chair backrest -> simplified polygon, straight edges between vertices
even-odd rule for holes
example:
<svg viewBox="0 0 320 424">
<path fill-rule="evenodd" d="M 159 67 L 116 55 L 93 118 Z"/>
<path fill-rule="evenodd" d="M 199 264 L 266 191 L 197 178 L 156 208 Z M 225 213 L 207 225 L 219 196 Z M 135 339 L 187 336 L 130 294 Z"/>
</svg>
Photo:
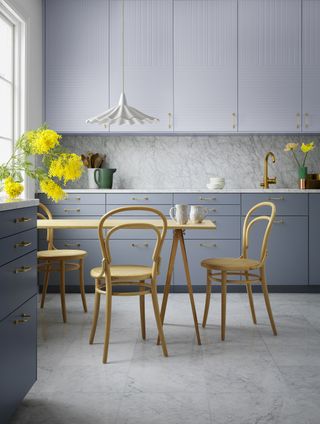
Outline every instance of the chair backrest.
<svg viewBox="0 0 320 424">
<path fill-rule="evenodd" d="M 154 279 L 159 272 L 161 257 L 161 251 L 167 231 L 167 220 L 164 214 L 160 210 L 145 206 L 128 206 L 115 209 L 102 216 L 99 222 L 98 232 L 102 255 L 105 274 L 110 279 L 110 264 L 112 263 L 112 259 L 110 249 L 110 238 L 116 231 L 126 229 L 143 229 L 153 231 L 156 236 L 156 241 L 151 260 L 152 260 L 152 275 Z M 144 211 L 153 216 L 152 218 L 138 219 L 133 223 L 119 223 L 109 230 L 104 229 L 104 225 L 105 221 L 117 214 L 125 212 L 132 212 L 135 211 Z M 155 218 L 161 219 L 161 227 L 154 225 L 151 220 Z M 126 217 L 116 217 L 120 220 Z"/>
<path fill-rule="evenodd" d="M 253 226 L 258 222 L 265 221 L 266 225 L 264 235 L 262 241 L 260 253 L 260 266 L 264 265 L 267 255 L 267 249 L 268 241 L 273 222 L 275 217 L 276 211 L 276 206 L 271 202 L 262 202 L 253 206 L 248 212 L 245 218 L 243 228 L 242 251 L 242 256 L 247 259 L 247 255 L 249 246 L 249 238 L 250 232 Z M 252 218 L 253 213 L 258 209 L 268 207 L 270 208 L 270 215 L 259 215 Z"/>
<path fill-rule="evenodd" d="M 38 207 L 41 211 L 42 212 L 37 212 L 37 218 L 42 219 L 52 219 L 52 215 L 49 209 L 44 204 L 40 203 L 39 203 Z M 56 248 L 54 247 L 53 242 L 53 229 L 48 229 L 46 230 L 47 234 L 46 240 L 48 244 L 48 250 L 52 250 Z"/>
</svg>

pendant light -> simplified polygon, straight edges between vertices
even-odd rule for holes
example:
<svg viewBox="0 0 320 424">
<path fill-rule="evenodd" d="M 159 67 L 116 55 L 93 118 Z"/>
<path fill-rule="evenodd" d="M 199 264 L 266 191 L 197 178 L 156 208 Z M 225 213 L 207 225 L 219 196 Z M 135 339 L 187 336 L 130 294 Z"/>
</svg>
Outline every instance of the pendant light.
<svg viewBox="0 0 320 424">
<path fill-rule="evenodd" d="M 101 114 L 87 120 L 86 123 L 95 123 L 103 125 L 106 127 L 109 125 L 116 124 L 120 125 L 127 124 L 132 125 L 138 123 L 142 124 L 149 123 L 153 123 L 159 121 L 159 119 L 145 114 L 142 112 L 128 105 L 127 102 L 124 90 L 124 80 L 125 76 L 124 61 L 125 42 L 124 25 L 124 0 L 122 0 L 122 91 L 120 95 L 119 104 L 109 109 Z"/>
</svg>

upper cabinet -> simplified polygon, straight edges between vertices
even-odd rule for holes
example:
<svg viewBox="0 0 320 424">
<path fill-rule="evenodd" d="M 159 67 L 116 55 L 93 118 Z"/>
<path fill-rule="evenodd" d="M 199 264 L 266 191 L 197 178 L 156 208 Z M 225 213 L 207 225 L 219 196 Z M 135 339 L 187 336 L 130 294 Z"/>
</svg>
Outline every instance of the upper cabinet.
<svg viewBox="0 0 320 424">
<path fill-rule="evenodd" d="M 320 0 L 303 0 L 302 19 L 302 96 L 302 104 L 303 132 L 320 132 L 320 44 Z"/>
<path fill-rule="evenodd" d="M 122 87 L 122 59 L 121 0 L 45 0 L 46 7 L 45 68 L 46 123 L 60 132 L 86 133 L 97 132 L 163 133 L 170 132 L 208 133 L 221 132 L 254 132 L 285 133 L 320 132 L 320 0 L 125 0 L 124 55 L 125 91 L 129 105 L 158 118 L 159 122 L 153 124 L 104 127 L 85 123 L 87 119 L 99 114 L 118 103 Z"/>
<path fill-rule="evenodd" d="M 108 54 L 109 38 L 108 17 L 109 11 L 108 3 L 104 0 L 47 0 L 45 8 L 46 17 L 45 58 L 45 77 L 46 85 L 45 120 L 49 126 L 63 132 L 100 132 L 104 130 L 101 126 L 85 123 L 87 119 L 100 113 L 109 108 L 109 77 L 108 73 L 109 63 Z"/>
<path fill-rule="evenodd" d="M 147 114 L 159 118 L 159 123 L 140 125 L 110 126 L 110 131 L 115 132 L 124 131 L 137 132 L 172 131 L 173 95 L 173 74 L 172 70 L 173 64 L 172 27 L 172 0 L 125 0 L 124 36 L 125 91 L 128 104 Z M 121 33 L 121 0 L 110 0 L 110 104 L 114 105 L 118 103 L 122 87 L 122 67 L 121 58 L 122 54 Z"/>
<path fill-rule="evenodd" d="M 206 132 L 223 131 L 232 132 L 237 130 L 237 0 L 175 0 L 174 6 L 174 131 L 187 131 Z"/>
<path fill-rule="evenodd" d="M 239 108 L 239 130 L 245 132 L 300 132 L 301 123 L 301 0 L 238 0 L 239 20 L 238 46 L 239 52 L 238 76 Z"/>
</svg>

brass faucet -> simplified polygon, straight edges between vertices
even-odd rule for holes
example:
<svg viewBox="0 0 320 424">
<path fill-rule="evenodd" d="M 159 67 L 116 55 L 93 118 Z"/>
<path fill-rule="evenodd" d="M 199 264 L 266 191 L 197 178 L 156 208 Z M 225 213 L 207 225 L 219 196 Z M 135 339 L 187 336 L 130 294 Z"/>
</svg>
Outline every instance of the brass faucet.
<svg viewBox="0 0 320 424">
<path fill-rule="evenodd" d="M 265 189 L 268 189 L 270 184 L 276 184 L 277 180 L 276 181 L 276 177 L 272 178 L 269 178 L 268 173 L 268 160 L 271 155 L 272 161 L 274 164 L 275 162 L 275 156 L 273 152 L 268 152 L 265 157 L 264 162 L 264 173 L 263 182 L 259 185 Z"/>
</svg>

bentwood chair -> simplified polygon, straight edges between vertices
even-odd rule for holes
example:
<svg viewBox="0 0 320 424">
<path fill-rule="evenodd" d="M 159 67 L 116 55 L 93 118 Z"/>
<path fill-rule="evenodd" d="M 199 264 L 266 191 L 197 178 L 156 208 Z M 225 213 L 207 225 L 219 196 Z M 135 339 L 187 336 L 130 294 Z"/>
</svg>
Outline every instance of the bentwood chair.
<svg viewBox="0 0 320 424">
<path fill-rule="evenodd" d="M 146 339 L 145 318 L 145 295 L 151 294 L 155 318 L 164 356 L 168 356 L 167 349 L 160 316 L 157 292 L 157 277 L 159 273 L 161 256 L 160 255 L 167 229 L 167 219 L 161 212 L 153 208 L 142 206 L 129 206 L 115 209 L 107 213 L 101 218 L 99 223 L 98 232 L 102 255 L 102 260 L 101 267 L 96 267 L 91 270 L 91 275 L 95 282 L 95 293 L 94 312 L 89 344 L 93 344 L 95 335 L 99 313 L 101 295 L 105 296 L 106 300 L 104 345 L 103 356 L 103 363 L 107 363 L 111 323 L 112 296 L 133 296 L 135 295 L 140 297 L 140 314 L 142 338 Z M 149 230 L 156 238 L 153 254 L 149 265 L 113 265 L 110 250 L 110 245 L 111 237 L 117 230 L 138 229 Z M 106 220 L 121 212 L 145 211 L 161 220 L 161 230 L 152 223 L 152 219 L 133 223 L 126 222 L 122 219 L 113 220 L 115 226 L 107 232 L 104 228 L 104 224 Z M 133 291 L 122 292 L 113 290 L 113 287 L 125 286 L 133 288 Z"/>
<path fill-rule="evenodd" d="M 276 337 L 277 332 L 270 303 L 266 279 L 265 266 L 267 251 L 268 240 L 276 212 L 276 208 L 274 204 L 270 202 L 262 202 L 252 207 L 248 212 L 243 224 L 242 255 L 240 258 L 221 258 L 205 259 L 200 264 L 207 269 L 207 285 L 205 306 L 202 326 L 206 327 L 211 295 L 211 286 L 212 282 L 216 282 L 221 283 L 221 339 L 225 340 L 226 311 L 227 284 L 246 284 L 248 297 L 253 323 L 257 324 L 255 312 L 251 285 L 254 283 L 261 283 L 265 303 L 273 333 Z M 264 220 L 266 225 L 261 247 L 260 255 L 260 259 L 251 259 L 247 257 L 250 231 L 255 224 Z M 259 215 L 252 218 L 252 215 L 260 208 L 266 207 L 271 208 L 270 215 Z M 234 279 L 227 279 L 230 275 Z"/>
<path fill-rule="evenodd" d="M 87 312 L 87 308 L 84 284 L 84 259 L 87 254 L 87 252 L 83 250 L 63 249 L 56 249 L 53 242 L 53 229 L 47 229 L 47 237 L 48 249 L 39 251 L 37 253 L 38 263 L 38 270 L 44 272 L 44 280 L 41 299 L 41 308 L 43 308 L 48 287 L 49 280 L 51 272 L 60 272 L 60 290 L 62 314 L 64 324 L 67 320 L 66 306 L 65 297 L 65 272 L 70 271 L 79 270 L 79 278 L 81 296 L 84 312 Z M 52 219 L 52 215 L 49 209 L 44 205 L 40 203 L 38 208 L 42 211 L 37 214 L 38 219 Z"/>
</svg>

